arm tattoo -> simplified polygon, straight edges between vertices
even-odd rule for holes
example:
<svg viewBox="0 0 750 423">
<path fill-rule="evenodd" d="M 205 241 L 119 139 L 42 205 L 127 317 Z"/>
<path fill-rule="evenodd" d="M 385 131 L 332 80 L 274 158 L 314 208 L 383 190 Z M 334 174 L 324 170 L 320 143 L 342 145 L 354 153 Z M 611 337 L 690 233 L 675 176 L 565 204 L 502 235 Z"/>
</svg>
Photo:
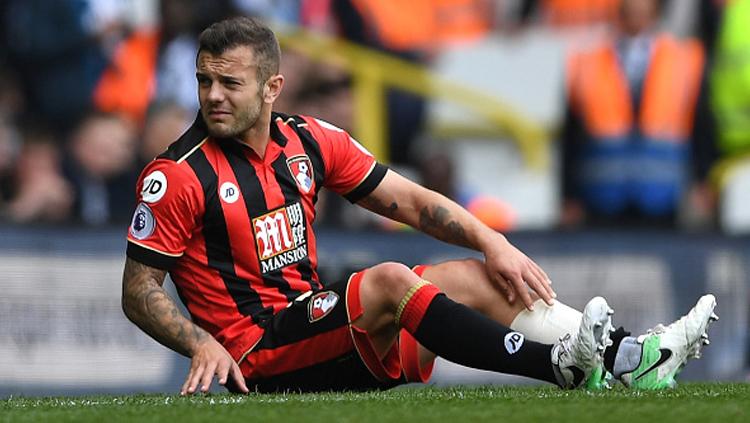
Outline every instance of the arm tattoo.
<svg viewBox="0 0 750 423">
<path fill-rule="evenodd" d="M 430 212 L 429 207 L 425 206 L 420 212 L 419 219 L 419 228 L 424 232 L 444 241 L 454 244 L 471 248 L 472 246 L 466 236 L 463 226 L 458 222 L 450 219 L 450 212 L 444 207 L 438 205 L 433 207 L 432 212 Z"/>
<path fill-rule="evenodd" d="M 162 287 L 163 282 L 166 272 L 140 263 L 128 258 L 125 264 L 123 279 L 122 306 L 125 313 L 128 318 L 157 341 L 179 353 L 191 357 L 191 352 L 198 343 L 210 336 L 207 332 L 196 325 L 182 315 L 177 306 Z"/>
<path fill-rule="evenodd" d="M 389 218 L 394 219 L 398 209 L 398 205 L 394 200 L 390 205 L 386 205 L 382 200 L 372 195 L 369 195 L 359 201 L 359 205 L 373 212 L 378 214 Z"/>
</svg>

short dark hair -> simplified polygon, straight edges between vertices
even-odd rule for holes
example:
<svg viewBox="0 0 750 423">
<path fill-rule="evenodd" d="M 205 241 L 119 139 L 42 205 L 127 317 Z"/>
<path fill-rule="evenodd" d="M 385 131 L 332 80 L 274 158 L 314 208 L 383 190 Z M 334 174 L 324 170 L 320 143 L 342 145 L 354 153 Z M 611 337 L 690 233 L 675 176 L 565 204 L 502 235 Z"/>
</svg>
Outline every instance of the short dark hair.
<svg viewBox="0 0 750 423">
<path fill-rule="evenodd" d="M 200 34 L 198 54 L 203 50 L 213 55 L 219 55 L 230 49 L 240 46 L 247 46 L 251 48 L 257 62 L 259 83 L 263 83 L 269 78 L 279 72 L 280 54 L 280 47 L 273 31 L 258 19 L 241 16 L 223 20 L 212 24 Z"/>
</svg>

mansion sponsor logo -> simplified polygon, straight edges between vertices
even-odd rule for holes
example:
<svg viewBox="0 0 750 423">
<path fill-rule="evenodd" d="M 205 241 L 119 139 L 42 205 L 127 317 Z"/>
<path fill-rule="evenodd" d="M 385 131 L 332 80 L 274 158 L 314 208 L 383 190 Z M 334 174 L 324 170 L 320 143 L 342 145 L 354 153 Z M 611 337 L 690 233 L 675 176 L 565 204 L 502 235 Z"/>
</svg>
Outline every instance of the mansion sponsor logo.
<svg viewBox="0 0 750 423">
<path fill-rule="evenodd" d="M 266 274 L 296 263 L 302 260 L 308 256 L 308 249 L 305 218 L 302 206 L 299 201 L 272 211 L 264 215 L 253 219 L 253 228 L 255 235 L 259 261 L 262 274 Z"/>
</svg>

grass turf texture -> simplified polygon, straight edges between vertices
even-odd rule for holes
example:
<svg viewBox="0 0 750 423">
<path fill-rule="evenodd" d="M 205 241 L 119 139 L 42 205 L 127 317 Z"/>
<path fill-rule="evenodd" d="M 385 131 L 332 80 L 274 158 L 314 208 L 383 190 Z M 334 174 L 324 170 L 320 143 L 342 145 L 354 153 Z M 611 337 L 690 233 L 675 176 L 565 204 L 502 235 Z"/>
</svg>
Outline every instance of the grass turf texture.
<svg viewBox="0 0 750 423">
<path fill-rule="evenodd" d="M 170 421 L 174 423 L 195 421 L 314 422 L 350 421 L 356 422 L 471 421 L 505 422 L 510 421 L 573 421 L 577 422 L 646 421 L 657 423 L 672 422 L 750 422 L 750 384 L 685 384 L 674 390 L 653 392 L 627 390 L 620 388 L 605 392 L 563 391 L 548 387 L 490 387 L 402 388 L 384 392 L 301 394 L 256 394 L 245 396 L 225 394 L 201 395 L 190 397 L 154 395 L 32 398 L 13 397 L 0 401 L 0 422 L 48 421 L 61 422 Z"/>
</svg>

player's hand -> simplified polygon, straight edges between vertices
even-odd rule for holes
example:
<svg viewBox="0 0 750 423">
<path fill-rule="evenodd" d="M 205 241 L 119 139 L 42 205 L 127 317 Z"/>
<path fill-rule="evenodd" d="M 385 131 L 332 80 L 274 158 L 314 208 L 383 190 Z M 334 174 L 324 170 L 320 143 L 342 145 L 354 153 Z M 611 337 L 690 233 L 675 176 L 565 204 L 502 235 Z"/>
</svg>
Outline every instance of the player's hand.
<svg viewBox="0 0 750 423">
<path fill-rule="evenodd" d="M 212 337 L 208 337 L 196 347 L 191 360 L 191 366 L 190 371 L 181 390 L 181 395 L 189 395 L 195 393 L 198 388 L 204 393 L 208 391 L 215 375 L 218 379 L 219 384 L 225 385 L 229 377 L 233 379 L 237 387 L 244 393 L 249 392 L 238 365 L 224 347 L 220 344 Z"/>
<path fill-rule="evenodd" d="M 499 285 L 510 303 L 514 303 L 519 296 L 528 310 L 533 310 L 533 300 L 530 293 L 529 288 L 533 291 L 549 305 L 553 304 L 556 295 L 551 287 L 551 281 L 545 272 L 532 260 L 514 246 L 503 236 L 498 234 L 499 238 L 490 243 L 488 248 L 484 248 L 485 261 L 489 277 Z"/>
</svg>

